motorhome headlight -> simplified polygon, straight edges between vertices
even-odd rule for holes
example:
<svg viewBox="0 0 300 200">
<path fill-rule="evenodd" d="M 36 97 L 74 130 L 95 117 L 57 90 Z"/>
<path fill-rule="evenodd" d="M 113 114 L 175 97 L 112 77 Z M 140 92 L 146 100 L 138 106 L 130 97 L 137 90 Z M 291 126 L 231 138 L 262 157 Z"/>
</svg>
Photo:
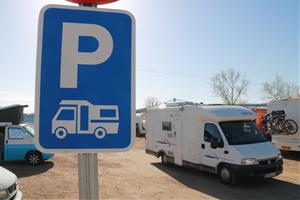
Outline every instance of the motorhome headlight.
<svg viewBox="0 0 300 200">
<path fill-rule="evenodd" d="M 0 190 L 0 199 L 4 199 L 8 197 L 8 192 L 5 190 Z"/>
<path fill-rule="evenodd" d="M 257 159 L 253 158 L 245 158 L 241 160 L 241 164 L 244 165 L 257 165 L 258 163 Z"/>
<path fill-rule="evenodd" d="M 276 160 L 277 161 L 278 161 L 282 159 L 282 156 L 280 152 L 278 155 L 277 153 Z"/>
</svg>

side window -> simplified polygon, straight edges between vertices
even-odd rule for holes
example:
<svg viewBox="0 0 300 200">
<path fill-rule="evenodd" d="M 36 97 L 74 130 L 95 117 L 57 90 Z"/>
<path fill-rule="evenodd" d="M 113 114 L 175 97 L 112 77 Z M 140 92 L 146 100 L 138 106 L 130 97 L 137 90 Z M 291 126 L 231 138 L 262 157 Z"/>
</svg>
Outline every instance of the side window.
<svg viewBox="0 0 300 200">
<path fill-rule="evenodd" d="M 115 118 L 117 114 L 116 115 L 116 110 L 112 109 L 103 109 L 101 110 L 100 111 L 100 118 L 109 118 L 107 117 L 111 118 Z"/>
<path fill-rule="evenodd" d="M 66 109 L 62 109 L 57 119 L 58 120 L 74 120 L 74 110 Z"/>
<path fill-rule="evenodd" d="M 23 139 L 27 134 L 23 129 L 19 128 L 9 128 L 8 131 L 8 138 L 11 139 Z"/>
<path fill-rule="evenodd" d="M 214 137 L 218 139 L 218 142 L 222 142 L 223 141 L 220 133 L 216 125 L 211 123 L 206 123 L 205 126 L 204 137 L 204 141 L 209 142 L 209 144 Z"/>
<path fill-rule="evenodd" d="M 162 130 L 165 131 L 172 131 L 172 123 L 167 121 L 163 121 L 162 124 Z"/>
</svg>

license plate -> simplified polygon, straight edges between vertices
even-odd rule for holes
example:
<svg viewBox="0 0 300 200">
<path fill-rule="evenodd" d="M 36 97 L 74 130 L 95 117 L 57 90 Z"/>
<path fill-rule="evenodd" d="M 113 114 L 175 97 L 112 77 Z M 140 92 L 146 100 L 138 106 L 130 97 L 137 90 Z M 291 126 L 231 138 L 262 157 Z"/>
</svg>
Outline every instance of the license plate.
<svg viewBox="0 0 300 200">
<path fill-rule="evenodd" d="M 272 173 L 265 174 L 264 177 L 265 178 L 270 178 L 276 176 L 276 172 L 272 172 Z"/>
</svg>

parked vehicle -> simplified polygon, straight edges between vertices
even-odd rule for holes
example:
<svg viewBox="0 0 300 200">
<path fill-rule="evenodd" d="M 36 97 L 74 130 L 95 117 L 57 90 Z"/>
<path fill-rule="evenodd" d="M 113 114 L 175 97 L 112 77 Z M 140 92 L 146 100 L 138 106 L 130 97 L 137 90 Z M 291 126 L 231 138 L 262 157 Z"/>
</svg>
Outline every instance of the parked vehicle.
<svg viewBox="0 0 300 200">
<path fill-rule="evenodd" d="M 271 101 L 267 106 L 267 113 L 278 113 L 278 111 L 284 112 L 284 116 L 286 120 L 281 120 L 284 117 L 278 117 L 276 119 L 274 124 L 275 128 L 271 131 L 272 135 L 272 143 L 282 150 L 295 151 L 300 151 L 300 133 L 299 129 L 300 119 L 300 98 L 290 98 L 288 99 L 279 100 L 275 101 Z M 277 119 L 278 118 L 279 118 L 279 121 L 284 121 L 281 123 L 276 123 Z M 290 131 L 286 129 L 290 127 Z M 289 125 L 284 125 L 288 122 Z M 278 125 L 276 129 L 276 124 L 280 124 Z"/>
<path fill-rule="evenodd" d="M 29 126 L 25 124 L 16 125 L 12 125 L 12 123 L 8 123 L 0 122 L 0 161 L 24 160 L 25 160 L 32 165 L 36 165 L 41 163 L 45 160 L 52 158 L 54 154 L 46 154 L 41 152 L 37 150 L 36 146 L 34 144 L 34 130 Z"/>
<path fill-rule="evenodd" d="M 146 152 L 161 158 L 162 163 L 166 165 L 172 163 L 181 166 L 194 168 L 210 172 L 217 174 L 223 183 L 233 183 L 237 180 L 243 177 L 255 177 L 270 178 L 282 173 L 282 169 L 283 161 L 279 150 L 268 141 L 265 138 L 257 128 L 254 121 L 256 116 L 254 112 L 246 108 L 237 106 L 182 106 L 159 109 L 147 109 L 146 116 Z"/>
<path fill-rule="evenodd" d="M 82 101 L 64 100 L 60 102 L 60 107 L 52 120 L 52 133 L 56 135 L 56 137 L 60 139 L 64 139 L 68 134 L 73 134 L 77 132 L 79 134 L 94 134 L 98 139 L 102 139 L 107 134 L 117 134 L 119 126 L 119 120 L 118 105 L 93 105 L 87 101 Z"/>
<path fill-rule="evenodd" d="M 136 115 L 136 135 L 139 136 L 144 136 L 146 132 L 145 125 L 145 114 L 143 113 L 139 113 L 137 114 Z"/>
<path fill-rule="evenodd" d="M 22 198 L 22 193 L 19 189 L 18 191 L 17 179 L 16 175 L 4 168 L 0 166 L 0 199 L 3 200 L 21 200 Z"/>
</svg>

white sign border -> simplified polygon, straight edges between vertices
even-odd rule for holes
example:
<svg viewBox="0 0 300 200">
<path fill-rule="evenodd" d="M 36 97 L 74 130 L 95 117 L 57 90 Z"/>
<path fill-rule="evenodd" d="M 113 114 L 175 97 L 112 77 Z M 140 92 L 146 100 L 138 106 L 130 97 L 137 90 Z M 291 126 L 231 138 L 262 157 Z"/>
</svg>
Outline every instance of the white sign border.
<svg viewBox="0 0 300 200">
<path fill-rule="evenodd" d="M 34 124 L 35 132 L 34 141 L 37 148 L 41 151 L 45 153 L 67 152 L 78 153 L 86 153 L 109 152 L 114 152 L 127 151 L 134 146 L 136 132 L 135 122 L 136 124 L 136 112 L 135 108 L 136 104 L 136 89 L 135 85 L 136 81 L 136 22 L 134 16 L 130 12 L 123 10 L 96 8 L 92 7 L 74 6 L 70 6 L 49 4 L 43 7 L 40 12 L 39 16 L 38 25 L 37 52 L 36 65 L 36 71 L 35 94 L 35 105 Z M 127 147 L 123 148 L 113 148 L 91 149 L 49 149 L 42 147 L 39 142 L 39 131 L 40 99 L 40 84 L 42 52 L 43 31 L 44 19 L 44 13 L 51 8 L 66 9 L 75 10 L 96 11 L 112 13 L 119 13 L 128 15 L 131 19 L 132 24 L 132 33 L 131 40 L 132 38 L 131 49 L 131 139 L 130 143 Z"/>
</svg>

